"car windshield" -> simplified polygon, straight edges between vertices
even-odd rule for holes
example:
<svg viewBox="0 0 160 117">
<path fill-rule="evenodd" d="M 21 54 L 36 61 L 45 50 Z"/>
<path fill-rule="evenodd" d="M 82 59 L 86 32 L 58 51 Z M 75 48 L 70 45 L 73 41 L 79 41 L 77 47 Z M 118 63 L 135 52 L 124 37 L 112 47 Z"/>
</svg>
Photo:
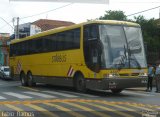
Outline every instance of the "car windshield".
<svg viewBox="0 0 160 117">
<path fill-rule="evenodd" d="M 101 62 L 102 68 L 137 68 L 146 67 L 146 61 L 144 52 L 143 39 L 142 41 L 141 29 L 138 27 L 130 27 L 122 26 L 104 25 L 100 25 L 99 28 L 100 39 L 102 43 L 103 47 L 103 51 L 101 59 Z"/>
</svg>

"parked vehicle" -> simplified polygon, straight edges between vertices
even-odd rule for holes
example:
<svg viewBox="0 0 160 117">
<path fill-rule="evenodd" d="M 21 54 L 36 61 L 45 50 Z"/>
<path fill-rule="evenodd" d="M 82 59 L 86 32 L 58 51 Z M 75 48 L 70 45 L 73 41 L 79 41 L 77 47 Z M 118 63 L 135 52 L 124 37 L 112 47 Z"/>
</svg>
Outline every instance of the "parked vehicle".
<svg viewBox="0 0 160 117">
<path fill-rule="evenodd" d="M 1 66 L 0 69 L 0 78 L 7 79 L 11 79 L 10 73 L 10 69 L 9 66 Z"/>
</svg>

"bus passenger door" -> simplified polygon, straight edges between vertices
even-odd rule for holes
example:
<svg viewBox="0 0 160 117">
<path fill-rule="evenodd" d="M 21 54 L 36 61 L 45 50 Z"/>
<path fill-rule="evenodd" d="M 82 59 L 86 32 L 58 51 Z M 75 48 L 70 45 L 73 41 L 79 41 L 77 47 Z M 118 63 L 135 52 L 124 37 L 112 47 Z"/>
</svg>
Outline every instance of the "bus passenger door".
<svg viewBox="0 0 160 117">
<path fill-rule="evenodd" d="M 83 34 L 84 40 L 84 54 L 85 62 L 88 68 L 95 72 L 99 72 L 101 64 L 101 53 L 100 42 L 98 34 L 98 26 L 95 24 L 90 24 L 92 25 L 88 25 L 84 26 L 84 34 L 83 32 L 84 36 Z"/>
</svg>

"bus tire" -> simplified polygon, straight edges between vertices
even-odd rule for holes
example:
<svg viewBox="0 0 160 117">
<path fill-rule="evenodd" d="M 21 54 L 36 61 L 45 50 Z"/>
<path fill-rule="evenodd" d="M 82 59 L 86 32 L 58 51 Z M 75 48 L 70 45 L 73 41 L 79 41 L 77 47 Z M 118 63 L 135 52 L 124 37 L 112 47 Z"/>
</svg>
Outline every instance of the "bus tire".
<svg viewBox="0 0 160 117">
<path fill-rule="evenodd" d="M 123 89 L 111 89 L 112 93 L 118 94 L 118 93 L 122 92 Z"/>
<path fill-rule="evenodd" d="M 82 92 L 85 93 L 86 91 L 86 83 L 83 75 L 81 74 L 79 74 L 75 76 L 75 87 L 78 92 Z"/>
<path fill-rule="evenodd" d="M 34 79 L 31 72 L 28 72 L 27 75 L 28 80 L 28 84 L 30 87 L 35 86 L 36 86 L 36 82 L 35 84 Z"/>
<path fill-rule="evenodd" d="M 28 82 L 26 77 L 23 71 L 20 75 L 21 85 L 24 86 L 28 86 Z"/>
</svg>

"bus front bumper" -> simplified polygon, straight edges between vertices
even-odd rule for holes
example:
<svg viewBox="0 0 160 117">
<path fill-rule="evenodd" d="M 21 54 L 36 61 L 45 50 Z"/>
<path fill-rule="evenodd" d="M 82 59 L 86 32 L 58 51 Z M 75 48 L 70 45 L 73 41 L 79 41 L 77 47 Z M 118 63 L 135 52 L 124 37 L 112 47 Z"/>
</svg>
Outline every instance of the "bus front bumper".
<svg viewBox="0 0 160 117">
<path fill-rule="evenodd" d="M 147 84 L 147 77 L 145 78 L 110 78 L 96 79 L 92 78 L 94 79 L 86 79 L 86 88 L 91 89 L 107 90 L 112 89 L 123 89 L 127 88 L 140 87 L 145 87 Z"/>
</svg>

